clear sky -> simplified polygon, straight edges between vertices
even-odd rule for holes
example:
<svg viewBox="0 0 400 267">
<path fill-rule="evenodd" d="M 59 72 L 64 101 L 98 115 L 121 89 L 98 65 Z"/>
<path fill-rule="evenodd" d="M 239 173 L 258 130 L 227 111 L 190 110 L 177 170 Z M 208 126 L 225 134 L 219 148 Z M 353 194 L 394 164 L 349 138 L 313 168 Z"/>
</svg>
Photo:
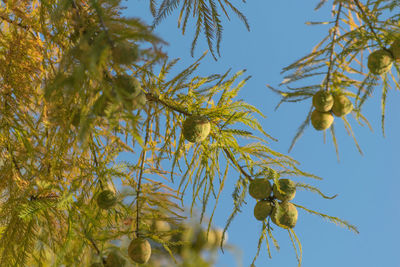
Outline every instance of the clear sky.
<svg viewBox="0 0 400 267">
<path fill-rule="evenodd" d="M 364 105 L 364 113 L 373 126 L 375 132 L 370 132 L 368 128 L 358 126 L 352 117 L 348 116 L 365 155 L 361 157 L 339 118 L 334 121 L 339 145 L 341 162 L 337 161 L 333 145 L 329 137 L 326 145 L 323 141 L 323 134 L 310 126 L 289 155 L 300 161 L 302 169 L 323 177 L 324 181 L 303 180 L 293 180 L 307 182 L 319 187 L 326 194 L 340 194 L 335 200 L 326 200 L 311 192 L 299 191 L 296 196 L 296 203 L 324 213 L 342 218 L 357 226 L 360 231 L 359 235 L 299 210 L 299 218 L 295 229 L 303 245 L 303 267 L 335 267 L 339 266 L 364 267 L 400 267 L 399 243 L 400 237 L 400 214 L 398 192 L 400 185 L 399 159 L 400 139 L 400 126 L 399 122 L 400 104 L 399 91 L 392 90 L 388 92 L 386 123 L 386 139 L 382 135 L 380 129 L 380 98 L 381 88 L 377 86 L 374 97 Z M 243 24 L 232 14 L 231 21 L 223 20 L 224 29 L 221 47 L 221 56 L 216 63 L 210 54 L 204 59 L 199 74 L 223 73 L 231 67 L 233 72 L 243 69 L 252 77 L 241 92 L 240 97 L 259 108 L 268 118 L 260 120 L 265 130 L 280 141 L 270 144 L 272 148 L 285 154 L 297 129 L 305 118 L 310 106 L 310 101 L 294 104 L 284 104 L 275 112 L 274 108 L 280 98 L 267 88 L 266 83 L 276 87 L 282 80 L 281 69 L 309 52 L 326 34 L 327 26 L 306 26 L 305 21 L 331 20 L 329 2 L 326 9 L 315 12 L 314 8 L 318 1 L 306 1 L 284 0 L 281 1 L 252 1 L 238 5 L 249 20 L 251 31 L 247 32 Z M 208 48 L 203 35 L 200 38 L 194 58 L 190 57 L 190 47 L 193 34 L 193 20 L 188 26 L 188 31 L 184 37 L 176 26 L 178 13 L 174 12 L 154 31 L 170 44 L 165 49 L 171 58 L 182 58 L 181 63 L 177 65 L 177 70 L 190 64 Z M 229 242 L 241 249 L 243 266 L 249 266 L 255 254 L 261 226 L 253 217 L 254 200 L 249 197 L 247 204 L 233 222 L 229 231 Z M 264 244 L 255 266 L 297 266 L 295 254 L 286 231 L 276 228 L 275 233 L 281 247 L 280 253 L 272 248 L 272 259 L 269 259 Z M 233 174 L 225 189 L 216 212 L 215 224 L 223 228 L 233 206 L 231 196 L 236 177 Z M 122 3 L 128 7 L 124 14 L 135 17 L 140 17 L 148 23 L 152 21 L 147 2 L 130 0 Z M 220 256 L 216 266 L 238 266 L 232 253 L 227 252 Z"/>
</svg>

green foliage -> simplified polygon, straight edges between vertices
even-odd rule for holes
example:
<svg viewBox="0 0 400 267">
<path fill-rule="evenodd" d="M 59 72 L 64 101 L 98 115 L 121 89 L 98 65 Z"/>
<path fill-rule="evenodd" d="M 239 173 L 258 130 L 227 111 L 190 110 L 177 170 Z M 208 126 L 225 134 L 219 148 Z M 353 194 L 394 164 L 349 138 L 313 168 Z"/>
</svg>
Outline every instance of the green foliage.
<svg viewBox="0 0 400 267">
<path fill-rule="evenodd" d="M 244 24 L 248 31 L 250 27 L 247 19 L 238 8 L 233 5 L 230 0 L 218 0 L 217 2 L 214 0 L 196 0 L 194 1 L 184 1 L 180 9 L 178 20 L 178 27 L 181 28 L 183 35 L 185 33 L 190 14 L 195 18 L 196 22 L 195 29 L 196 27 L 195 35 L 192 42 L 191 49 L 191 54 L 193 56 L 199 35 L 204 32 L 208 45 L 214 59 L 217 59 L 215 51 L 220 55 L 220 45 L 222 38 L 222 33 L 223 29 L 221 19 L 221 11 L 228 19 L 230 18 L 227 11 L 230 9 Z M 156 0 L 150 0 L 150 9 L 154 17 L 154 26 L 158 25 L 161 21 L 169 15 L 180 6 L 180 0 L 162 0 L 158 7 L 157 6 Z"/>
<path fill-rule="evenodd" d="M 299 169 L 299 161 L 271 149 L 270 142 L 276 140 L 265 131 L 255 116 L 265 117 L 258 109 L 237 97 L 249 78 L 243 71 L 201 76 L 196 73 L 205 54 L 175 75 L 170 75 L 178 59 L 168 59 L 161 49 L 164 42 L 152 32 L 152 28 L 137 18 L 122 18 L 120 0 L 47 0 L 43 1 L 12 1 L 0 5 L 2 34 L 0 41 L 1 108 L 0 135 L 1 172 L 0 235 L 0 262 L 2 266 L 86 266 L 103 263 L 107 266 L 119 266 L 136 262 L 154 266 L 162 262 L 177 266 L 211 266 L 216 260 L 201 256 L 202 250 L 216 252 L 216 247 L 234 249 L 226 243 L 227 231 L 234 218 L 245 208 L 247 193 L 260 199 L 262 215 L 256 216 L 262 227 L 254 263 L 265 240 L 270 257 L 270 241 L 279 250 L 269 219 L 272 208 L 275 224 L 286 226 L 300 265 L 302 247 L 295 233 L 294 206 L 276 201 L 293 199 L 296 188 L 302 188 L 329 199 L 317 188 L 305 183 L 294 183 L 293 178 L 322 178 Z M 275 89 L 283 97 L 281 102 L 296 102 L 310 98 L 322 90 L 355 98 L 357 103 L 353 113 L 359 122 L 366 121 L 359 111 L 377 82 L 377 77 L 355 69 L 354 64 L 362 65 L 357 57 L 372 39 L 381 46 L 395 39 L 394 33 L 395 25 L 388 20 L 378 21 L 376 16 L 368 18 L 363 11 L 358 26 L 351 15 L 358 12 L 353 4 L 341 1 L 329 43 L 319 43 L 312 53 L 283 70 L 294 72 L 285 77 L 284 85 L 325 74 L 323 83 L 292 88 L 287 92 Z M 184 34 L 190 13 L 197 19 L 192 52 L 200 34 L 203 30 L 214 59 L 221 43 L 222 26 L 219 11 L 228 16 L 228 7 L 248 26 L 246 18 L 228 0 L 216 1 L 183 1 L 180 12 L 179 24 Z M 222 231 L 212 227 L 214 214 L 228 177 L 232 172 L 237 178 L 233 193 L 233 209 Z M 152 0 L 150 6 L 157 24 L 181 4 L 179 0 L 164 0 L 158 5 Z M 343 220 L 294 204 L 299 208 L 357 232 L 356 228 Z M 206 131 L 192 140 L 186 131 L 196 129 L 198 117 L 207 119 Z M 392 30 L 383 36 L 383 43 L 375 39 L 363 22 L 373 31 L 380 23 Z M 342 36 L 337 31 L 340 15 L 344 15 L 344 8 L 351 12 L 343 22 L 352 28 Z M 200 208 L 198 220 L 206 226 L 186 225 L 187 217 L 195 217 L 197 204 Z M 294 140 L 299 137 L 312 118 L 311 109 Z M 389 83 L 385 74 L 382 98 L 386 99 Z M 183 197 L 191 201 L 188 214 L 184 213 Z M 263 194 L 255 193 L 257 181 L 263 181 Z M 348 77 L 348 73 L 365 76 L 363 81 Z M 354 136 L 349 122 L 342 116 L 347 130 Z M 139 249 L 145 252 L 140 258 L 131 255 Z M 154 221 L 164 222 L 170 227 L 156 227 Z M 369 13 L 376 14 L 382 0 Z M 121 155 L 127 155 L 130 161 L 120 161 Z M 211 214 L 206 215 L 206 209 L 213 203 Z M 351 92 L 351 86 L 360 88 L 357 93 Z M 387 5 L 380 8 L 392 10 L 393 6 Z M 273 197 L 270 182 L 274 182 Z M 330 131 L 335 139 L 333 124 Z"/>
<path fill-rule="evenodd" d="M 324 89 L 337 95 L 345 95 L 354 99 L 355 106 L 352 112 L 353 117 L 358 124 L 362 126 L 367 125 L 371 128 L 368 121 L 361 113 L 362 105 L 373 93 L 374 87 L 382 85 L 382 109 L 381 116 L 383 134 L 384 130 L 385 104 L 387 92 L 390 88 L 399 89 L 398 79 L 400 71 L 398 64 L 392 64 L 394 55 L 388 47 L 398 38 L 398 14 L 394 9 L 398 5 L 397 1 L 387 1 L 383 0 L 369 1 L 365 4 L 356 1 L 335 1 L 332 8 L 332 14 L 336 18 L 332 21 L 308 22 L 311 26 L 325 24 L 331 25 L 327 36 L 313 48 L 312 52 L 286 67 L 281 71 L 286 75 L 280 86 L 286 86 L 287 90 L 283 89 L 278 89 L 268 85 L 268 87 L 281 96 L 281 100 L 277 107 L 283 102 L 300 102 L 308 99 L 319 91 Z M 301 125 L 296 133 L 289 150 L 291 150 L 309 124 L 311 117 L 310 111 L 305 120 Z M 350 122 L 344 116 L 342 119 L 346 129 L 353 138 L 358 150 L 362 153 L 353 132 Z M 337 140 L 334 129 L 334 124 L 330 129 L 337 154 L 339 159 Z M 323 0 L 315 7 L 318 9 L 328 2 Z M 380 79 L 377 75 L 382 75 L 382 84 Z M 368 57 L 368 64 L 364 63 Z M 296 82 L 300 85 L 293 86 Z M 371 49 L 376 51 L 370 53 Z"/>
</svg>

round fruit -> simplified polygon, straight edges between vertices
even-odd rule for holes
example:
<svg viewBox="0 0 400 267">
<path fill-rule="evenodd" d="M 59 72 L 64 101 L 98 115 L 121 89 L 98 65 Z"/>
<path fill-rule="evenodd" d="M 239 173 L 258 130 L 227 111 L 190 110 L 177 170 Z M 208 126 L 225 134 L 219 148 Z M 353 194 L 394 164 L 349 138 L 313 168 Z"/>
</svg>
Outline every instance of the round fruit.
<svg viewBox="0 0 400 267">
<path fill-rule="evenodd" d="M 312 113 L 311 118 L 311 122 L 313 126 L 316 130 L 325 130 L 327 129 L 332 125 L 334 118 L 330 113 L 326 112 L 320 112 L 316 110 L 315 109 Z"/>
<path fill-rule="evenodd" d="M 334 98 L 334 104 L 332 108 L 332 111 L 335 116 L 340 117 L 344 116 L 350 113 L 353 109 L 353 105 L 351 101 L 344 95 L 336 95 Z"/>
<path fill-rule="evenodd" d="M 254 216 L 257 220 L 264 221 L 271 213 L 273 207 L 270 202 L 265 200 L 260 200 L 262 201 L 258 201 L 254 208 Z"/>
<path fill-rule="evenodd" d="M 183 126 L 183 132 L 184 138 L 188 141 L 193 143 L 198 142 L 200 142 L 206 139 L 210 132 L 211 125 L 207 118 L 202 116 L 190 116 L 184 121 Z"/>
<path fill-rule="evenodd" d="M 276 205 L 273 209 L 271 216 L 271 219 L 273 223 L 285 229 L 292 228 L 295 226 L 298 218 L 298 213 L 296 208 L 292 203 L 285 201 L 284 202 L 278 203 Z"/>
<path fill-rule="evenodd" d="M 264 199 L 270 196 L 272 189 L 270 182 L 267 179 L 263 178 L 257 178 L 252 181 L 251 182 L 249 186 L 249 193 L 253 198 L 258 199 Z"/>
<path fill-rule="evenodd" d="M 390 48 L 390 52 L 391 51 L 395 61 L 399 63 L 400 63 L 400 39 L 397 39 L 397 40 L 393 42 Z"/>
<path fill-rule="evenodd" d="M 116 267 L 125 266 L 126 262 L 126 258 L 125 260 L 117 251 L 111 251 L 108 255 L 106 259 L 105 267 Z"/>
<path fill-rule="evenodd" d="M 128 248 L 128 254 L 133 261 L 140 264 L 145 264 L 149 259 L 151 255 L 151 248 L 150 243 L 145 239 L 141 238 L 137 238 L 132 240 Z"/>
<path fill-rule="evenodd" d="M 368 60 L 368 67 L 371 73 L 375 74 L 376 75 L 380 75 L 385 73 L 389 71 L 392 66 L 393 60 L 392 56 L 391 55 L 388 51 L 381 49 L 375 51 L 369 55 Z"/>
<path fill-rule="evenodd" d="M 112 57 L 114 62 L 118 64 L 127 65 L 129 65 L 138 59 L 139 53 L 137 46 L 129 43 L 119 43 L 113 48 L 112 49 Z"/>
<path fill-rule="evenodd" d="M 296 191 L 296 183 L 289 179 L 281 179 L 279 180 L 278 180 L 280 192 L 278 189 L 276 185 L 277 184 L 274 184 L 273 189 L 274 196 L 278 199 L 282 201 L 287 201 L 291 200 L 295 197 Z"/>
<path fill-rule="evenodd" d="M 196 250 L 201 250 L 205 247 L 209 245 L 208 243 L 209 237 L 207 237 L 207 231 L 205 231 L 202 229 L 201 229 L 197 232 L 194 243 L 193 244 L 193 248 Z M 215 238 L 214 239 L 215 241 Z"/>
<path fill-rule="evenodd" d="M 98 206 L 102 209 L 108 209 L 112 207 L 116 204 L 117 200 L 117 198 L 114 193 L 110 190 L 104 190 L 99 194 L 97 198 L 97 202 Z"/>
<path fill-rule="evenodd" d="M 167 241 L 171 239 L 171 237 L 170 235 L 166 235 L 165 232 L 167 232 L 171 230 L 171 228 L 168 222 L 160 220 L 155 220 L 153 223 L 152 227 L 155 233 L 158 234 L 159 232 L 161 240 Z"/>
<path fill-rule="evenodd" d="M 323 112 L 327 112 L 330 111 L 334 103 L 334 100 L 332 94 L 324 90 L 321 90 L 314 94 L 312 101 L 313 105 L 317 111 Z"/>
<path fill-rule="evenodd" d="M 124 74 L 120 74 L 122 75 L 117 75 L 115 78 L 115 84 L 118 88 L 122 89 L 122 93 L 127 97 L 132 99 L 137 96 L 142 92 L 141 89 L 141 85 L 139 81 L 139 80 L 134 77 Z"/>
</svg>

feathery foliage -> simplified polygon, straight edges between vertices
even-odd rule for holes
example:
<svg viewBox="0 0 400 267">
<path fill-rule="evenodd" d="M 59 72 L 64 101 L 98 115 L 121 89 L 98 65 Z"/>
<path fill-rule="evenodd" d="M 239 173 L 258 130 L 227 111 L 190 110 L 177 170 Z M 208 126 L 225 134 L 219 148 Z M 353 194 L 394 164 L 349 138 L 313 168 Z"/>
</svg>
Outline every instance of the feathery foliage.
<svg viewBox="0 0 400 267">
<path fill-rule="evenodd" d="M 363 5 L 359 0 L 352 1 L 335 1 L 332 10 L 334 21 L 308 22 L 312 26 L 316 25 L 327 24 L 331 26 L 326 37 L 313 48 L 312 52 L 296 61 L 283 69 L 281 73 L 286 74 L 280 86 L 286 86 L 287 90 L 275 88 L 269 85 L 267 86 L 282 97 L 279 105 L 284 102 L 298 102 L 306 100 L 313 96 L 318 90 L 326 90 L 333 93 L 347 95 L 355 105 L 352 113 L 353 117 L 359 125 L 369 124 L 368 120 L 361 113 L 362 107 L 366 100 L 371 97 L 376 86 L 382 86 L 381 109 L 382 131 L 384 135 L 385 104 L 388 90 L 392 88 L 399 90 L 400 88 L 397 81 L 399 76 L 399 66 L 396 62 L 387 73 L 376 75 L 369 71 L 365 66 L 369 55 L 373 51 L 381 49 L 388 52 L 393 57 L 390 46 L 394 41 L 400 39 L 398 20 L 399 15 L 395 8 L 399 1 L 388 1 L 384 0 L 370 1 Z M 309 114 L 304 122 L 299 128 L 290 147 L 290 151 L 309 123 L 311 118 Z M 346 129 L 353 138 L 358 151 L 362 154 L 361 148 L 358 144 L 350 123 L 346 118 L 342 117 Z M 338 155 L 335 133 L 332 127 L 331 131 L 335 146 Z M 320 1 L 316 8 L 317 10 L 328 1 Z M 299 85 L 293 86 L 294 82 Z"/>
<path fill-rule="evenodd" d="M 255 117 L 265 117 L 257 108 L 236 98 L 250 77 L 242 71 L 200 76 L 197 71 L 205 54 L 184 69 L 173 75 L 178 59 L 170 59 L 161 51 L 165 42 L 153 33 L 154 27 L 180 6 L 178 25 L 185 32 L 190 14 L 196 19 L 196 31 L 192 44 L 192 55 L 200 33 L 204 31 L 212 56 L 219 54 L 222 33 L 221 10 L 227 18 L 229 8 L 249 28 L 246 17 L 228 0 L 191 1 L 165 0 L 158 4 L 153 0 L 149 3 L 155 20 L 152 28 L 138 18 L 121 17 L 120 0 L 16 0 L 0 3 L 0 102 L 0 219 L 0 266 L 88 266 L 94 263 L 103 264 L 110 253 L 116 253 L 127 262 L 132 263 L 127 250 L 130 240 L 139 236 L 150 240 L 153 252 L 148 267 L 163 262 L 178 266 L 211 266 L 216 259 L 203 257 L 200 252 L 206 250 L 216 252 L 217 247 L 235 250 L 225 242 L 228 229 L 234 218 L 245 208 L 249 184 L 256 178 L 266 178 L 283 194 L 278 178 L 296 179 L 311 178 L 317 180 L 323 179 L 300 169 L 298 161 L 271 148 L 270 142 L 275 142 Z M 367 122 L 360 109 L 380 79 L 363 70 L 361 51 L 367 48 L 387 47 L 395 38 L 398 27 L 393 21 L 395 16 L 380 20 L 377 12 L 391 12 L 396 5 L 381 0 L 364 6 L 357 2 L 340 1 L 334 25 L 326 38 L 309 54 L 283 70 L 287 74 L 282 85 L 287 85 L 288 91 L 273 89 L 282 96 L 282 102 L 298 102 L 312 97 L 317 90 L 326 89 L 355 98 L 356 107 L 352 113 L 359 123 Z M 214 232 L 213 217 L 228 177 L 237 177 L 233 194 L 233 210 L 215 242 L 207 243 Z M 195 143 L 186 142 L 182 132 L 184 118 L 192 115 L 205 117 L 210 124 L 211 131 L 205 140 Z M 279 248 L 269 216 L 264 219 L 253 266 L 264 242 L 271 258 L 270 245 Z M 356 227 L 341 219 L 295 204 L 299 208 L 358 233 Z M 116 204 L 109 209 L 101 209 L 97 204 L 97 196 L 106 189 L 116 194 Z M 300 266 L 302 257 L 302 245 L 291 227 L 288 232 Z M 307 190 L 328 199 L 334 199 L 308 183 L 296 182 L 296 188 Z M 388 75 L 384 75 L 382 98 L 382 126 L 384 121 L 384 108 L 390 83 Z M 289 84 L 322 76 L 322 83 L 291 88 Z M 311 120 L 311 109 L 294 140 L 298 139 Z M 346 128 L 359 148 L 348 119 L 343 118 Z M 166 223 L 168 229 L 160 230 L 155 227 L 157 220 Z M 278 208 L 277 195 L 266 198 Z M 188 212 L 183 204 L 184 198 L 191 200 Z M 205 214 L 209 205 L 213 205 L 211 214 Z M 188 224 L 189 218 L 197 218 L 196 223 Z M 397 87 L 396 76 L 390 74 Z M 343 30 L 344 23 L 351 30 Z M 327 1 L 321 1 L 318 9 Z M 333 126 L 332 137 L 336 140 Z"/>
</svg>

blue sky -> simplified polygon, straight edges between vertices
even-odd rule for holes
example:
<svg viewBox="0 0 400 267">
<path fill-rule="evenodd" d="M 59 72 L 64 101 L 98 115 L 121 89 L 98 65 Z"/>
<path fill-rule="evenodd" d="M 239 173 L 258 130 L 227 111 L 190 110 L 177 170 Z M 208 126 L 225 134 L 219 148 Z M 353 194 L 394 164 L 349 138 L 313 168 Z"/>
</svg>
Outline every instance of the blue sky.
<svg viewBox="0 0 400 267">
<path fill-rule="evenodd" d="M 400 256 L 398 252 L 400 233 L 398 225 L 400 214 L 398 193 L 400 173 L 398 166 L 400 128 L 399 123 L 400 105 L 395 105 L 400 102 L 399 92 L 392 90 L 388 92 L 386 123 L 386 139 L 382 135 L 380 129 L 380 87 L 378 86 L 374 96 L 364 105 L 364 112 L 374 128 L 374 132 L 370 132 L 368 128 L 358 126 L 353 118 L 349 118 L 365 156 L 360 155 L 339 119 L 335 120 L 341 162 L 337 161 L 333 145 L 328 137 L 327 144 L 323 144 L 323 134 L 309 127 L 289 155 L 300 161 L 302 169 L 323 177 L 324 181 L 302 180 L 296 181 L 309 182 L 318 187 L 327 194 L 340 194 L 335 200 L 325 200 L 314 194 L 304 191 L 299 191 L 296 196 L 296 203 L 324 213 L 342 218 L 357 226 L 360 232 L 358 235 L 299 210 L 299 218 L 295 229 L 303 245 L 303 267 L 329 267 L 333 266 L 372 267 L 381 266 L 400 267 Z M 260 120 L 267 132 L 280 141 L 270 144 L 272 148 L 285 154 L 298 127 L 307 115 L 310 105 L 310 101 L 294 104 L 284 104 L 275 112 L 274 108 L 280 99 L 267 88 L 266 83 L 276 87 L 282 80 L 281 69 L 309 52 L 326 34 L 327 26 L 306 26 L 305 21 L 331 20 L 329 2 L 327 7 L 317 12 L 313 10 L 318 1 L 304 1 L 284 0 L 282 1 L 250 1 L 246 4 L 239 4 L 240 8 L 249 20 L 251 31 L 247 32 L 243 24 L 232 14 L 231 21 L 223 20 L 224 29 L 221 47 L 221 56 L 216 63 L 209 53 L 200 67 L 200 74 L 222 73 L 231 67 L 233 72 L 247 68 L 247 75 L 253 75 L 241 92 L 240 97 L 259 108 L 268 118 Z M 190 64 L 208 49 L 203 35 L 200 39 L 193 59 L 190 55 L 190 46 L 193 35 L 192 24 L 188 24 L 188 31 L 184 37 L 177 27 L 177 11 L 156 28 L 156 33 L 170 44 L 165 49 L 171 58 L 182 58 L 181 62 L 177 65 L 177 70 Z M 253 218 L 254 199 L 248 198 L 248 204 L 232 223 L 229 231 L 229 242 L 241 249 L 243 266 L 249 266 L 256 251 L 261 224 Z M 297 266 L 295 254 L 286 231 L 278 229 L 274 232 L 281 246 L 280 253 L 272 248 L 272 259 L 269 258 L 264 245 L 255 266 Z M 232 208 L 231 194 L 236 176 L 232 175 L 219 203 L 214 223 L 222 228 Z M 129 8 L 123 13 L 129 16 L 140 17 L 147 22 L 152 23 L 147 1 L 132 1 L 122 3 Z M 238 266 L 232 253 L 221 254 L 216 266 Z"/>
</svg>

